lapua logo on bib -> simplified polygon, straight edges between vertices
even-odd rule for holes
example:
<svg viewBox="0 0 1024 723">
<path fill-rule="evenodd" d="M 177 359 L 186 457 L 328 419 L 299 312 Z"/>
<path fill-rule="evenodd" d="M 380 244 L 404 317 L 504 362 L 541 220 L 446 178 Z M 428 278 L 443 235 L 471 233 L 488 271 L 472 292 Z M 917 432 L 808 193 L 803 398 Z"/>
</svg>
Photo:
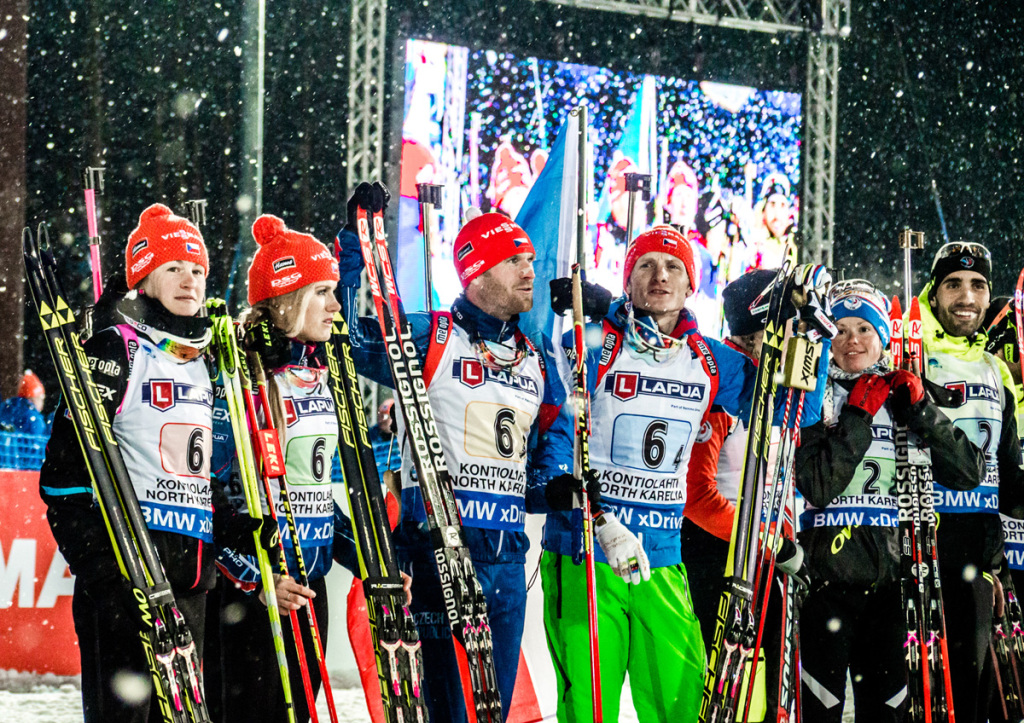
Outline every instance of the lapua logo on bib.
<svg viewBox="0 0 1024 723">
<path fill-rule="evenodd" d="M 638 372 L 616 372 L 605 378 L 605 391 L 610 392 L 612 396 L 623 401 L 627 401 L 641 395 L 673 398 L 688 401 L 699 401 L 703 398 L 705 391 L 705 385 L 700 383 L 692 383 L 644 376 Z"/>
<path fill-rule="evenodd" d="M 461 381 L 465 385 L 471 388 L 478 387 L 484 383 L 484 369 L 482 363 L 477 360 L 469 359 L 461 359 L 456 362 L 453 375 Z"/>
<path fill-rule="evenodd" d="M 991 401 L 997 403 L 1000 401 L 998 391 L 991 386 L 979 383 L 968 383 L 964 381 L 954 382 L 946 383 L 945 387 L 956 392 L 960 395 L 960 406 L 970 401 Z"/>
<path fill-rule="evenodd" d="M 479 360 L 470 358 L 461 358 L 453 361 L 452 376 L 463 384 L 471 388 L 476 388 L 487 382 L 499 384 L 508 387 L 518 389 L 534 396 L 539 396 L 539 387 L 535 378 L 524 374 L 514 374 L 508 371 L 490 369 L 482 364 Z"/>
<path fill-rule="evenodd" d="M 291 426 L 301 418 L 314 415 L 335 415 L 332 399 L 324 397 L 311 397 L 307 398 L 284 398 L 285 416 L 286 426 Z"/>
<path fill-rule="evenodd" d="M 209 388 L 175 381 L 171 379 L 155 379 L 143 383 L 142 391 L 142 402 L 160 411 L 166 411 L 181 403 L 196 404 L 212 408 L 214 401 L 213 391 Z"/>
</svg>

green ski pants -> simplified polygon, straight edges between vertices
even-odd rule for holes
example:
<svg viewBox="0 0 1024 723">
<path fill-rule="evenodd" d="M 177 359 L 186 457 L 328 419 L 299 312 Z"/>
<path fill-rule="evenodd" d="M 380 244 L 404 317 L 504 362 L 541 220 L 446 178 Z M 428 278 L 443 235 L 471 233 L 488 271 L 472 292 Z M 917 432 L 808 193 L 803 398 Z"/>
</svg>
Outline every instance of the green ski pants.
<svg viewBox="0 0 1024 723">
<path fill-rule="evenodd" d="M 596 576 L 602 705 L 604 721 L 618 721 L 622 685 L 628 670 L 634 706 L 641 722 L 690 723 L 698 719 L 706 664 L 700 627 L 693 610 L 685 568 L 680 564 L 651 570 L 651 579 L 635 587 L 618 578 L 607 563 L 596 563 Z M 540 559 L 547 641 L 556 671 L 558 687 L 557 719 L 562 723 L 593 722 L 585 565 L 574 565 L 569 557 L 545 551 Z"/>
</svg>

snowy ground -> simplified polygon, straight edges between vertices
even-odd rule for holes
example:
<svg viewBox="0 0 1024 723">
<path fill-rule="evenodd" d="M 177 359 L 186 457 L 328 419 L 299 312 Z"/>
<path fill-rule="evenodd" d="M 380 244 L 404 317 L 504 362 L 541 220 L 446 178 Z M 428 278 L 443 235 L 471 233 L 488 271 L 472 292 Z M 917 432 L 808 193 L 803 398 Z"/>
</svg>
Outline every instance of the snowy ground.
<svg viewBox="0 0 1024 723">
<path fill-rule="evenodd" d="M 4 723 L 81 723 L 83 719 L 80 692 L 76 679 L 58 679 L 53 676 L 36 676 L 10 675 L 0 669 L 0 720 Z M 340 723 L 369 723 L 370 719 L 367 712 L 362 690 L 353 688 L 334 688 L 334 699 Z M 320 696 L 318 708 L 321 720 L 329 720 L 324 702 L 324 696 Z"/>
<path fill-rule="evenodd" d="M 81 723 L 82 718 L 80 693 L 75 681 L 62 681 L 55 679 L 41 679 L 37 676 L 32 680 L 5 680 L 4 671 L 0 670 L 0 689 L 0 702 L 0 720 L 4 723 Z M 367 713 L 362 690 L 353 688 L 334 688 L 334 697 L 340 723 L 368 723 L 370 719 Z M 852 701 L 847 700 L 844 723 L 853 723 Z M 318 708 L 321 713 L 321 720 L 329 720 L 321 695 Z"/>
</svg>

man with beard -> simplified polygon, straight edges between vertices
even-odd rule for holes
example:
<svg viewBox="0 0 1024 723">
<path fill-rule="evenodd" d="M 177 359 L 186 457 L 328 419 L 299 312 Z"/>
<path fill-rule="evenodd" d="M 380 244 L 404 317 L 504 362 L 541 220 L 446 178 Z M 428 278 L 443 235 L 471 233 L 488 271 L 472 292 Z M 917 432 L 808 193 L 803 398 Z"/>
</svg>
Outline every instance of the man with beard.
<svg viewBox="0 0 1024 723">
<path fill-rule="evenodd" d="M 534 248 L 526 233 L 509 218 L 495 212 L 474 217 L 458 232 L 453 248 L 455 267 L 464 290 L 448 312 L 408 313 L 412 336 L 423 364 L 423 373 L 476 575 L 486 596 L 503 717 L 507 717 L 517 673 L 526 604 L 525 561 L 529 544 L 524 528 L 526 512 L 547 510 L 543 488 L 552 477 L 566 475 L 572 463 L 572 430 L 567 418 L 557 414 L 565 395 L 550 355 L 550 341 L 537 349 L 518 328 L 519 315 L 533 308 Z M 404 429 L 404 419 L 399 414 L 396 435 L 402 442 L 402 518 L 394 534 L 401 567 L 414 578 L 412 611 L 423 645 L 425 694 L 432 720 L 457 722 L 467 720 L 459 672 L 425 515 L 423 500 Z M 363 262 L 355 229 L 348 226 L 339 235 L 343 313 L 348 321 L 357 371 L 381 384 L 394 385 L 377 319 L 356 317 L 356 299 Z M 355 205 L 370 209 L 386 206 L 386 191 L 378 184 L 361 184 L 349 205 L 349 223 L 355 222 Z"/>
<path fill-rule="evenodd" d="M 943 245 L 934 258 L 929 281 L 919 296 L 925 357 L 922 376 L 930 383 L 953 391 L 956 398 L 942 411 L 985 453 L 986 475 L 975 490 L 965 493 L 946 488 L 936 479 L 933 498 L 938 519 L 937 537 L 949 651 L 953 698 L 957 720 L 961 723 L 986 720 L 988 697 L 981 675 L 992 627 L 994 588 L 993 570 L 999 567 L 1003 554 L 1003 537 L 999 511 L 1016 518 L 1024 516 L 1021 491 L 1021 456 L 1015 416 L 1014 382 L 1004 362 L 986 351 L 987 336 L 981 325 L 990 303 L 991 252 L 979 243 L 958 242 Z"/>
</svg>

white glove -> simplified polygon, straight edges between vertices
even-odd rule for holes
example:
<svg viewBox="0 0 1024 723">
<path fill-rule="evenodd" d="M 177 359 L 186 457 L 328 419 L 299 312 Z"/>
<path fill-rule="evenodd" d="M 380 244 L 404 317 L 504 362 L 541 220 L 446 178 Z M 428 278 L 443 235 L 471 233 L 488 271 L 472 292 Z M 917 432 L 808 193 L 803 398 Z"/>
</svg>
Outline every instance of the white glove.
<svg viewBox="0 0 1024 723">
<path fill-rule="evenodd" d="M 610 512 L 605 512 L 595 520 L 595 535 L 604 554 L 615 573 L 626 582 L 639 585 L 642 579 L 646 581 L 651 577 L 649 561 L 638 538 Z"/>
</svg>

